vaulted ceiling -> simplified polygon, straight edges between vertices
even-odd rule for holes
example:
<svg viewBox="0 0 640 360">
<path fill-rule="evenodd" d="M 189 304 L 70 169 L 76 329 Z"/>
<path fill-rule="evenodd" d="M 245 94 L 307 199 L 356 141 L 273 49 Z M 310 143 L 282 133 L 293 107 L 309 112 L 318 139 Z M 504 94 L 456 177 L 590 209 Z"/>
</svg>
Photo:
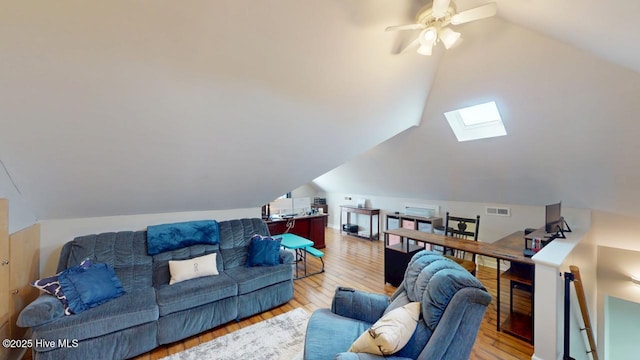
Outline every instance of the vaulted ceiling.
<svg viewBox="0 0 640 360">
<path fill-rule="evenodd" d="M 446 52 L 439 48 L 431 58 L 408 52 L 400 53 L 413 34 L 385 33 L 385 26 L 408 22 L 425 2 L 409 0 L 223 1 L 206 0 L 135 2 L 122 0 L 105 2 L 64 0 L 55 2 L 2 1 L 0 19 L 0 159 L 29 207 L 39 219 L 254 207 L 320 176 L 320 184 L 326 191 L 353 191 L 416 196 L 437 199 L 537 204 L 548 197 L 568 199 L 571 206 L 632 210 L 631 200 L 640 200 L 640 174 L 632 164 L 638 155 L 636 118 L 640 67 L 640 48 L 632 41 L 640 26 L 631 16 L 640 12 L 637 1 L 498 0 L 498 17 L 459 26 L 465 42 Z M 457 143 L 440 120 L 443 112 L 482 99 L 496 100 L 506 120 L 508 137 L 472 143 Z M 458 0 L 458 9 L 470 8 L 484 2 Z M 384 178 L 382 169 L 404 174 L 413 170 L 409 176 Z"/>
</svg>

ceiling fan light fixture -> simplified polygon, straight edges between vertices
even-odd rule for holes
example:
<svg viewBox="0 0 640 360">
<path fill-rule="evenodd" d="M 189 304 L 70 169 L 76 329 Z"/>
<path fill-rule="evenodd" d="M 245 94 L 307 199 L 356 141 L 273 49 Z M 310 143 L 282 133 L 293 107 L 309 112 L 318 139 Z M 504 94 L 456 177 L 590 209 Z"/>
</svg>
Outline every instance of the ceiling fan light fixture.
<svg viewBox="0 0 640 360">
<path fill-rule="evenodd" d="M 438 42 L 442 42 L 445 48 L 449 49 L 457 45 L 462 41 L 461 34 L 447 27 L 447 25 L 458 25 L 490 17 L 496 15 L 497 11 L 497 4 L 493 2 L 482 5 L 466 10 L 458 12 L 457 7 L 453 0 L 431 0 L 428 4 L 420 8 L 415 18 L 415 23 L 411 24 L 390 26 L 385 29 L 388 31 L 421 30 L 418 35 L 405 49 L 412 48 L 417 45 L 418 46 L 417 53 L 424 55 L 431 55 L 432 49 Z"/>
<path fill-rule="evenodd" d="M 454 31 L 447 27 L 446 27 L 442 29 L 441 29 L 438 35 L 440 39 L 444 45 L 446 49 L 450 49 L 460 38 L 460 33 Z"/>
<path fill-rule="evenodd" d="M 420 33 L 421 43 L 421 44 L 425 44 L 427 43 L 431 44 L 436 41 L 437 36 L 437 32 L 435 28 L 433 27 L 428 27 L 430 28 L 425 29 Z"/>
</svg>

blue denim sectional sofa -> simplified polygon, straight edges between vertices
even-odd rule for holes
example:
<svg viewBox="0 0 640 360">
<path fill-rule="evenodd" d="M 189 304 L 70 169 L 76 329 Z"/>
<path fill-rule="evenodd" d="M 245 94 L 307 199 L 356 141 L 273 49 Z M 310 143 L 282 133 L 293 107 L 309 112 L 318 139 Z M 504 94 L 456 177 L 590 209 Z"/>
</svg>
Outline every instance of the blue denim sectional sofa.
<svg viewBox="0 0 640 360">
<path fill-rule="evenodd" d="M 130 358 L 149 351 L 160 345 L 180 340 L 233 320 L 247 317 L 286 303 L 293 298 L 293 254 L 280 250 L 280 266 L 246 267 L 247 250 L 253 234 L 268 235 L 268 230 L 262 219 L 241 219 L 219 222 L 219 245 L 201 244 L 193 245 L 151 256 L 147 254 L 147 231 L 107 233 L 79 237 L 63 245 L 58 266 L 58 272 L 81 263 L 86 258 L 112 266 L 126 291 L 124 295 L 78 314 L 66 316 L 60 300 L 50 295 L 41 296 L 23 310 L 18 319 L 18 326 L 31 327 L 34 341 L 33 355 L 35 359 L 85 359 L 89 358 L 116 359 Z M 169 260 L 184 260 L 204 255 L 217 252 L 217 266 L 219 275 L 197 278 L 170 285 Z M 72 345 L 59 347 L 60 343 Z"/>
</svg>

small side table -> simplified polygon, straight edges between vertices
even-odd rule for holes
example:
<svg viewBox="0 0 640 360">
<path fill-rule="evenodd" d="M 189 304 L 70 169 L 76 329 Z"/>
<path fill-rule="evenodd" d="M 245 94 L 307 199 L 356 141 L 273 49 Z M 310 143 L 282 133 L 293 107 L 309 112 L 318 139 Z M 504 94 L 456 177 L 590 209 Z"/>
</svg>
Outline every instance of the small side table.
<svg viewBox="0 0 640 360">
<path fill-rule="evenodd" d="M 307 249 L 313 248 L 313 241 L 307 239 L 297 235 L 289 233 L 277 235 L 272 235 L 272 238 L 281 238 L 281 246 L 287 249 L 295 250 L 296 256 L 296 274 L 295 278 L 298 279 L 306 277 L 315 274 L 307 274 L 307 264 L 306 259 Z M 304 269 L 304 276 L 298 277 L 298 268 L 297 263 L 302 261 Z"/>
</svg>

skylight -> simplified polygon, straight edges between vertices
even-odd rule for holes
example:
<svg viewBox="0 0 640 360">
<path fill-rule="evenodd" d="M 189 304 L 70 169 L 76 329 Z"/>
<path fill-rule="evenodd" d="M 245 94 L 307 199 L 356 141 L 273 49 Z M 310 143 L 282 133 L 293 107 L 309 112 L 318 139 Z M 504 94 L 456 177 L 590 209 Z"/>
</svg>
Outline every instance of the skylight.
<svg viewBox="0 0 640 360">
<path fill-rule="evenodd" d="M 500 114 L 494 101 L 451 111 L 445 113 L 448 122 L 459 142 L 473 140 L 502 136 L 506 135 L 506 131 L 503 124 Z"/>
</svg>

